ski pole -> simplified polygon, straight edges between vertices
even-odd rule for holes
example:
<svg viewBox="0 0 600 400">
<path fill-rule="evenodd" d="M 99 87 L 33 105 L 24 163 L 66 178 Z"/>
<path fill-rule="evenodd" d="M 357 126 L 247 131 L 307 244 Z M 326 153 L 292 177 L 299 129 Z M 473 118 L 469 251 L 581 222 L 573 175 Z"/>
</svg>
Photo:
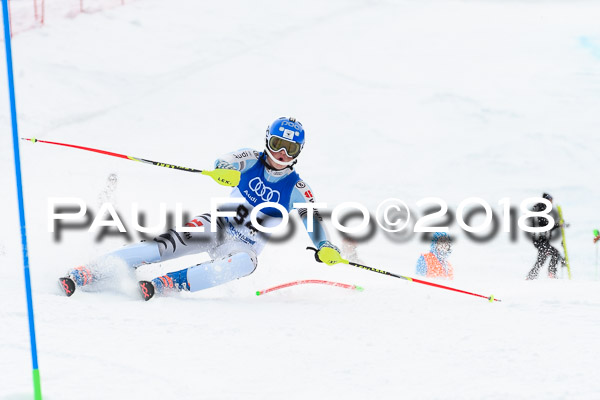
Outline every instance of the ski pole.
<svg viewBox="0 0 600 400">
<path fill-rule="evenodd" d="M 422 280 L 405 276 L 395 274 L 376 268 L 363 265 L 357 263 L 351 262 L 340 257 L 338 262 L 346 264 L 370 271 L 393 277 L 439 288 L 453 291 L 470 295 L 487 299 L 491 302 L 496 301 L 500 302 L 502 300 L 496 299 L 493 295 L 489 296 L 490 297 L 478 294 L 438 284 Z M 311 250 L 315 251 L 315 257 L 318 262 L 322 262 L 316 257 L 318 250 L 312 247 L 307 247 L 307 250 Z"/>
<path fill-rule="evenodd" d="M 216 169 L 212 171 L 201 170 L 164 163 L 126 155 L 92 148 L 69 144 L 41 140 L 33 138 L 22 138 L 20 139 L 36 143 L 43 143 L 68 147 L 92 152 L 125 159 L 144 163 L 162 167 L 185 171 L 196 173 L 203 175 L 209 176 L 218 183 L 225 186 L 236 186 L 239 184 L 240 176 L 240 172 L 236 170 L 224 169 Z"/>
<path fill-rule="evenodd" d="M 565 223 L 562 212 L 562 208 L 558 204 L 557 209 L 559 217 L 559 224 L 561 228 L 562 241 L 562 245 L 564 250 L 565 255 L 564 259 L 567 267 L 568 276 L 569 280 L 572 278 L 569 260 L 566 243 L 565 228 Z"/>
</svg>

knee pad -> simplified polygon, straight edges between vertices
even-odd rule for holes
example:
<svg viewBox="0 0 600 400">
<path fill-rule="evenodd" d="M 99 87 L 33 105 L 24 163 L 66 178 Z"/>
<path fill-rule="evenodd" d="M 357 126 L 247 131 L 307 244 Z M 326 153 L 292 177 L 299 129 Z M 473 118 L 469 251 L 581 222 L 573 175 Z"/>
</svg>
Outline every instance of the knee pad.
<svg viewBox="0 0 600 400">
<path fill-rule="evenodd" d="M 245 252 L 240 252 L 221 258 L 197 265 L 188 269 L 187 274 L 187 282 L 191 291 L 193 292 L 220 285 L 251 274 L 256 269 L 256 258 Z"/>
</svg>

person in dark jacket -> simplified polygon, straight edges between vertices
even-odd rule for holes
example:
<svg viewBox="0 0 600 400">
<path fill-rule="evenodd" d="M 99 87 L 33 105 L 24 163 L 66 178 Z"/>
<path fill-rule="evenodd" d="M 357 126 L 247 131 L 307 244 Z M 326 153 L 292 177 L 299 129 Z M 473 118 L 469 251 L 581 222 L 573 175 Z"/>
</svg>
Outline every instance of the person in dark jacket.
<svg viewBox="0 0 600 400">
<path fill-rule="evenodd" d="M 557 272 L 557 264 L 559 260 L 564 264 L 564 260 L 557 249 L 550 244 L 550 241 L 552 237 L 552 232 L 561 226 L 557 221 L 552 228 L 545 232 L 533 233 L 532 235 L 533 243 L 538 251 L 537 259 L 533 267 L 529 272 L 527 276 L 528 280 L 536 279 L 540 269 L 544 264 L 549 255 L 550 257 L 550 262 L 548 268 L 548 276 L 551 278 L 556 278 Z M 548 219 L 543 217 L 534 217 L 534 226 L 539 227 L 546 227 L 548 224 Z M 538 203 L 533 207 L 533 211 L 538 212 L 546 210 L 546 205 L 542 203 Z M 543 197 L 552 203 L 553 201 L 552 196 L 544 192 Z"/>
</svg>

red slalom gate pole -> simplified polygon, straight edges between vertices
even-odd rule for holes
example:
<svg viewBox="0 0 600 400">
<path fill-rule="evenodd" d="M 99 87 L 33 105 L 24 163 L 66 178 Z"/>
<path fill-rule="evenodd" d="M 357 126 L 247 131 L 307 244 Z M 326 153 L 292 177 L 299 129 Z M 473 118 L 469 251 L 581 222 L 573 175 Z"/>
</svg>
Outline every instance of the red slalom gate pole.
<svg viewBox="0 0 600 400">
<path fill-rule="evenodd" d="M 497 299 L 492 295 L 486 296 L 458 289 L 447 286 L 434 283 L 418 279 L 395 274 L 379 269 L 356 263 L 340 258 L 338 262 L 346 264 L 370 271 L 379 273 L 385 275 L 391 276 L 397 278 L 414 282 L 439 288 L 474 296 L 487 299 L 490 302 L 496 301 L 500 302 L 501 300 Z M 306 249 L 315 251 L 315 257 L 318 262 L 321 262 L 316 255 L 318 251 L 317 249 L 310 247 Z"/>
<path fill-rule="evenodd" d="M 300 281 L 295 281 L 276 286 L 271 288 L 260 291 L 256 291 L 256 295 L 258 296 L 277 290 L 293 286 L 304 284 L 322 284 L 354 290 L 362 291 L 365 289 L 356 285 L 347 284 L 335 282 L 320 280 L 298 280 Z"/>
</svg>

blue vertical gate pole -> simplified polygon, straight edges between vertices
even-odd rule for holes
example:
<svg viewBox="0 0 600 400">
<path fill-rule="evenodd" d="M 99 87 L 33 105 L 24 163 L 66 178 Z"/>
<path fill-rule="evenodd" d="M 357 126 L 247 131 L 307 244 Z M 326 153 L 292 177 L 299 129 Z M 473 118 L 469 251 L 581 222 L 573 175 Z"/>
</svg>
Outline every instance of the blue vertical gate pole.
<svg viewBox="0 0 600 400">
<path fill-rule="evenodd" d="M 22 243 L 23 261 L 27 303 L 30 334 L 31 350 L 33 368 L 34 400 L 42 400 L 40 378 L 38 365 L 32 295 L 26 231 L 24 206 L 19 147 L 17 117 L 15 95 L 12 61 L 11 40 L 7 0 L 2 0 L 3 19 L 6 53 L 6 59 L 8 78 L 8 84 L 10 101 L 14 156 L 19 212 L 20 226 Z"/>
</svg>

